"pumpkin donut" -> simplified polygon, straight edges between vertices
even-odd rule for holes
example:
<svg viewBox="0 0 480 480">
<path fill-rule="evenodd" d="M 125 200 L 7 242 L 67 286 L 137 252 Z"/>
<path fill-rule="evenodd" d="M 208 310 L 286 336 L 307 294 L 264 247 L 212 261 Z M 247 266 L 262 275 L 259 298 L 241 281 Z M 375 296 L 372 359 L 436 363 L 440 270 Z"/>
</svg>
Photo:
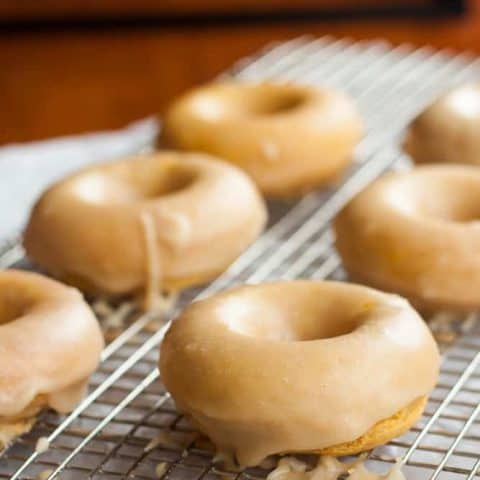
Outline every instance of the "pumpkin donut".
<svg viewBox="0 0 480 480">
<path fill-rule="evenodd" d="M 442 95 L 417 116 L 408 127 L 404 143 L 404 149 L 417 164 L 434 163 L 447 163 L 480 164 L 480 138 L 478 134 L 480 127 L 480 84 L 467 84 L 452 90 Z"/>
<path fill-rule="evenodd" d="M 380 289 L 398 293 L 407 298 L 419 308 L 434 311 L 441 309 L 467 311 L 480 308 L 480 222 L 480 167 L 464 165 L 431 165 L 416 168 L 410 171 L 387 174 L 370 185 L 347 204 L 334 221 L 336 247 L 351 278 Z"/>
<path fill-rule="evenodd" d="M 254 184 L 240 169 L 206 155 L 170 152 L 166 151 L 122 160 L 118 162 L 91 167 L 62 180 L 44 193 L 33 210 L 24 237 L 24 244 L 29 257 L 57 277 L 72 283 L 89 292 L 111 295 L 125 294 L 140 291 L 145 293 L 147 307 L 152 305 L 161 289 L 173 290 L 204 282 L 221 273 L 255 240 L 262 230 L 266 220 L 266 207 Z"/>
<path fill-rule="evenodd" d="M 62 413 L 71 411 L 84 396 L 90 374 L 96 369 L 103 346 L 103 339 L 97 320 L 79 292 L 38 274 L 12 270 L 0 272 L 0 450 L 6 446 L 11 439 L 29 429 L 39 411 L 48 407 Z"/>
<path fill-rule="evenodd" d="M 338 91 L 310 86 L 266 82 L 258 84 L 238 83 L 223 83 L 208 85 L 187 93 L 174 102 L 165 115 L 160 144 L 187 150 L 202 151 L 220 156 L 242 168 L 252 177 L 263 193 L 269 196 L 287 196 L 301 193 L 330 182 L 341 173 L 351 161 L 354 148 L 361 138 L 363 130 L 359 114 L 350 99 L 344 94 Z"/>
<path fill-rule="evenodd" d="M 208 435 L 222 455 L 235 457 L 242 466 L 258 465 L 267 455 L 280 453 L 313 452 L 338 456 L 358 453 L 384 443 L 408 430 L 420 416 L 426 403 L 426 397 L 435 385 L 439 367 L 439 356 L 436 344 L 427 326 L 405 299 L 361 286 L 343 283 L 314 281 L 291 281 L 239 287 L 192 304 L 173 322 L 161 346 L 160 361 L 161 378 L 179 408 L 199 430 Z"/>
</svg>

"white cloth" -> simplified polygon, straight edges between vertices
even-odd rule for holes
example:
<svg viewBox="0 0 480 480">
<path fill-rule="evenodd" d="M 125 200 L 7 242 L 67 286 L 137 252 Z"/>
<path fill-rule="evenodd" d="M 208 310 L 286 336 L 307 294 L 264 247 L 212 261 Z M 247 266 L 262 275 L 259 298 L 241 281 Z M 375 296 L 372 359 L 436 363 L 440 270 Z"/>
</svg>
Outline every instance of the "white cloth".
<svg viewBox="0 0 480 480">
<path fill-rule="evenodd" d="M 120 130 L 59 138 L 46 141 L 11 145 L 0 148 L 0 242 L 18 233 L 24 227 L 30 208 L 43 190 L 55 181 L 69 173 L 90 164 L 108 161 L 133 153 L 144 151 L 150 148 L 158 131 L 158 122 L 152 117 L 130 125 Z"/>
</svg>

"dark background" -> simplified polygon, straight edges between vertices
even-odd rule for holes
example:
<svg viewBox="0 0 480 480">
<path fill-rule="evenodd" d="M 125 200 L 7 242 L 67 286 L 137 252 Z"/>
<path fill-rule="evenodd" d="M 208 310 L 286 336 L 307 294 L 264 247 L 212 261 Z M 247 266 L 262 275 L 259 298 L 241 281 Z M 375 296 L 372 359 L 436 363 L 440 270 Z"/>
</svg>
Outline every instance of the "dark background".
<svg viewBox="0 0 480 480">
<path fill-rule="evenodd" d="M 40 139 L 53 136 L 120 127 L 131 121 L 162 110 L 174 96 L 193 85 L 209 80 L 241 57 L 252 53 L 269 42 L 289 39 L 303 34 L 345 36 L 357 39 L 385 38 L 394 44 L 407 43 L 480 51 L 480 1 L 399 1 L 252 0 L 11 0 L 0 0 L 0 144 Z"/>
</svg>

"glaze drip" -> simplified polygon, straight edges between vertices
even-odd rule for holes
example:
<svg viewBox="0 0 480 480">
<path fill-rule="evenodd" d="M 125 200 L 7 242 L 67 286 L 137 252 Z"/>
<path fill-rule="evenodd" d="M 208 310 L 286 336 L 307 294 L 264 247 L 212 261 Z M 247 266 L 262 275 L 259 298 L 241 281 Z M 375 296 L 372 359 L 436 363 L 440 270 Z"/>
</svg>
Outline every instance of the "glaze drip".
<svg viewBox="0 0 480 480">
<path fill-rule="evenodd" d="M 141 304 L 145 311 L 164 313 L 169 311 L 174 304 L 177 298 L 177 292 L 173 289 L 167 291 L 164 280 L 164 272 L 162 272 L 162 260 L 158 243 L 158 226 L 155 219 L 151 213 L 146 212 L 142 212 L 140 216 L 143 234 L 146 255 L 145 256 L 146 261 L 145 268 L 146 273 L 144 293 Z M 183 247 L 189 238 L 189 228 L 184 218 L 180 216 L 166 215 L 162 215 L 162 219 L 167 219 L 166 225 L 162 227 L 162 239 L 168 246 L 174 250 Z M 172 223 L 172 219 L 178 220 Z"/>
<path fill-rule="evenodd" d="M 149 213 L 145 212 L 141 212 L 140 217 L 144 239 L 145 247 L 145 255 L 146 263 L 145 267 L 146 275 L 145 287 L 143 301 L 143 307 L 148 311 L 156 309 L 161 305 L 163 306 L 161 260 L 157 240 L 157 235 L 155 222 L 153 216 Z"/>
<path fill-rule="evenodd" d="M 14 423 L 2 423 L 0 420 L 0 454 L 6 448 L 7 448 L 12 441 L 17 437 L 21 435 L 30 431 L 32 427 L 35 422 L 35 416 L 34 417 L 22 419 Z"/>
<path fill-rule="evenodd" d="M 380 475 L 368 470 L 364 464 L 365 456 L 361 456 L 356 460 L 352 462 L 341 462 L 333 456 L 320 456 L 316 465 L 312 470 L 307 470 L 307 466 L 304 462 L 292 457 L 285 457 L 279 460 L 277 467 L 267 476 L 267 480 L 337 480 L 340 475 L 348 474 L 348 479 L 353 480 L 406 480 L 401 470 L 399 461 L 398 461 L 386 475 Z"/>
</svg>

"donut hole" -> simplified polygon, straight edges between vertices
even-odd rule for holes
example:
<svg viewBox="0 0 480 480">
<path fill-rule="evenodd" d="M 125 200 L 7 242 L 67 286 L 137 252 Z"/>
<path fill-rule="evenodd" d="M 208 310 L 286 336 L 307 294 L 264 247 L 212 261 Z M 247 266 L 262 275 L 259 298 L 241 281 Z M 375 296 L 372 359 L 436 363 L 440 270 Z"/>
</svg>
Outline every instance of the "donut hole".
<svg viewBox="0 0 480 480">
<path fill-rule="evenodd" d="M 307 96 L 305 92 L 279 85 L 277 89 L 264 89 L 260 86 L 252 89 L 246 99 L 243 100 L 243 107 L 247 110 L 249 114 L 262 116 L 286 114 L 294 112 L 304 106 L 307 100 Z"/>
<path fill-rule="evenodd" d="M 313 302 L 303 302 L 300 298 L 297 305 L 287 305 L 280 300 L 275 304 L 258 299 L 232 298 L 221 306 L 220 317 L 230 330 L 243 335 L 270 340 L 296 342 L 333 338 L 348 334 L 354 331 L 359 325 L 359 318 L 347 309 L 338 308 L 329 302 L 320 302 L 316 300 L 317 305 L 312 305 Z"/>
<path fill-rule="evenodd" d="M 268 94 L 254 95 L 251 102 L 249 104 L 249 111 L 256 115 L 267 115 L 285 114 L 290 113 L 300 108 L 305 104 L 307 99 L 305 94 L 302 92 L 294 90 L 286 90 L 275 92 Z"/>
<path fill-rule="evenodd" d="M 33 303 L 33 299 L 29 298 L 24 293 L 13 287 L 3 286 L 0 292 L 0 325 L 4 325 L 12 322 L 25 314 L 29 310 Z"/>
<path fill-rule="evenodd" d="M 152 171 L 144 177 L 143 176 L 138 179 L 133 179 L 132 186 L 140 197 L 144 199 L 151 199 L 174 194 L 186 189 L 194 182 L 197 176 L 195 172 L 178 165 L 172 165 L 165 168 L 156 169 Z"/>
<path fill-rule="evenodd" d="M 427 184 L 426 179 L 421 176 L 412 179 L 400 188 L 397 202 L 399 207 L 407 210 L 411 213 L 438 220 L 459 223 L 479 222 L 480 218 L 480 184 L 474 177 L 467 175 L 453 175 L 430 175 Z"/>
<path fill-rule="evenodd" d="M 141 164 L 132 161 L 136 168 L 124 168 L 124 163 L 119 169 L 113 168 L 109 171 L 90 173 L 75 179 L 74 192 L 86 202 L 100 204 L 123 204 L 148 200 L 177 193 L 189 187 L 195 181 L 196 173 L 177 165 L 170 165 L 160 166 L 148 165 L 152 168 L 141 168 Z"/>
</svg>

